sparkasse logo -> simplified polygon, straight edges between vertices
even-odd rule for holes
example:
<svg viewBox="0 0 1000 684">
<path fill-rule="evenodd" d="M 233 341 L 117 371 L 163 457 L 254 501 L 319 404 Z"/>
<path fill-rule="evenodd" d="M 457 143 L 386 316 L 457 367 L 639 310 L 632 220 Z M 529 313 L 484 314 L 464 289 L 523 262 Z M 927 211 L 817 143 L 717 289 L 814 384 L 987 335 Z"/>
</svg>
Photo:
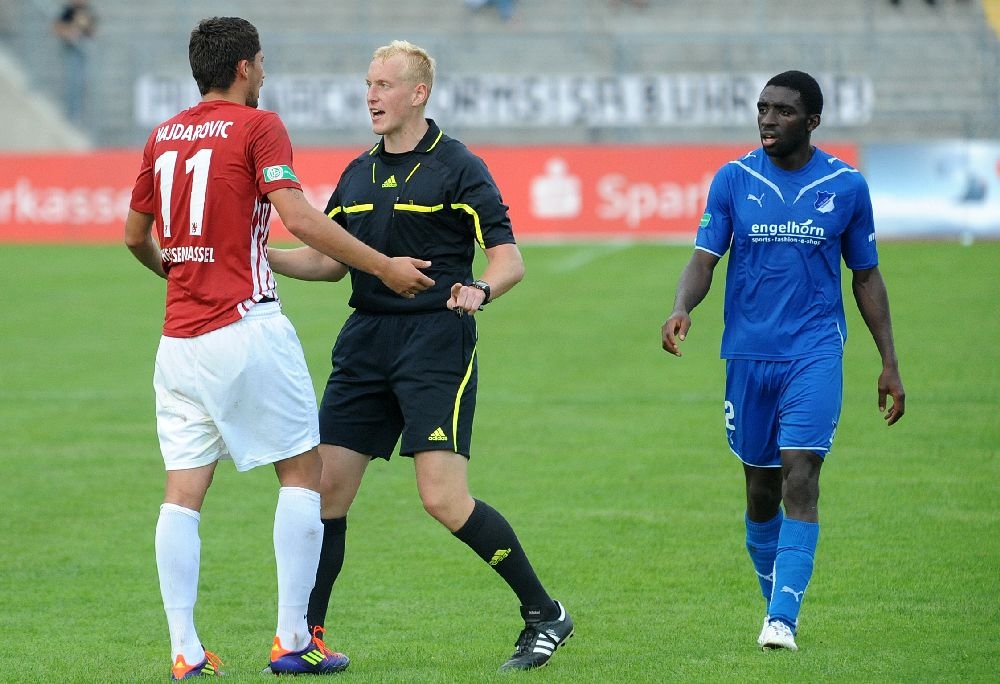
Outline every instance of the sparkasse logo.
<svg viewBox="0 0 1000 684">
<path fill-rule="evenodd" d="M 41 185 L 34 183 L 31 178 L 18 177 L 11 187 L 0 187 L 0 224 L 61 225 L 77 225 L 95 223 L 103 224 L 112 223 L 117 225 L 128 212 L 131 196 L 130 187 L 92 186 Z"/>
</svg>

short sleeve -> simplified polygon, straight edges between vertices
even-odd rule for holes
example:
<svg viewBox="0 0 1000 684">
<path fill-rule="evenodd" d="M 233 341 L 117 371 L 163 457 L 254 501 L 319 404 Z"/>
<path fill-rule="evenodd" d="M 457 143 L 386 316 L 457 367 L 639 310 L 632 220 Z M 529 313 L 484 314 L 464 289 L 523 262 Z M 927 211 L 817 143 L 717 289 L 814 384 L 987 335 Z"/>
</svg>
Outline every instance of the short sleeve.
<svg viewBox="0 0 1000 684">
<path fill-rule="evenodd" d="M 868 186 L 864 179 L 857 174 L 859 182 L 855 195 L 855 205 L 851 221 L 841 238 L 841 248 L 844 261 L 847 267 L 852 270 L 864 270 L 878 266 L 878 258 L 872 205 Z"/>
<path fill-rule="evenodd" d="M 515 240 L 509 214 L 509 208 L 504 202 L 499 189 L 484 161 L 470 152 L 462 170 L 457 199 L 460 206 L 467 207 L 467 211 L 475 217 L 478 234 L 476 238 L 485 249 L 502 244 L 514 244 Z"/>
<path fill-rule="evenodd" d="M 251 160 L 255 173 L 255 183 L 260 195 L 265 196 L 276 189 L 291 188 L 301 189 L 301 184 L 293 170 L 291 141 L 284 125 L 276 114 L 268 112 L 256 124 L 248 142 Z"/>
<path fill-rule="evenodd" d="M 137 212 L 145 214 L 153 214 L 155 210 L 154 185 L 154 177 L 155 173 L 153 165 L 152 155 L 155 132 L 148 137 L 143 152 L 141 166 L 131 195 L 130 208 Z"/>
<path fill-rule="evenodd" d="M 732 240 L 733 230 L 731 194 L 729 179 L 728 167 L 723 167 L 715 175 L 710 186 L 706 207 L 700 221 L 695 242 L 695 246 L 720 257 L 724 255 L 729 248 Z"/>
</svg>

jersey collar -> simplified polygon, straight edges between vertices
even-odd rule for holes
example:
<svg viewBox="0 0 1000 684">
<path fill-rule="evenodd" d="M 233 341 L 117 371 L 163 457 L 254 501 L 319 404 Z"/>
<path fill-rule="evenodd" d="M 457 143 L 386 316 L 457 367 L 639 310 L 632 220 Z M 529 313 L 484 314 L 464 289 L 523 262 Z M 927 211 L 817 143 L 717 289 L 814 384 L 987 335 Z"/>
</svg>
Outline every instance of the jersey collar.
<svg viewBox="0 0 1000 684">
<path fill-rule="evenodd" d="M 416 146 L 410 153 L 402 153 L 398 156 L 415 153 L 420 153 L 424 154 L 429 153 L 435 148 L 444 137 L 443 133 L 434 120 L 427 118 L 426 121 L 428 125 L 428 129 Z M 373 156 L 379 154 L 390 154 L 384 151 L 384 137 L 370 150 L 369 154 Z"/>
</svg>

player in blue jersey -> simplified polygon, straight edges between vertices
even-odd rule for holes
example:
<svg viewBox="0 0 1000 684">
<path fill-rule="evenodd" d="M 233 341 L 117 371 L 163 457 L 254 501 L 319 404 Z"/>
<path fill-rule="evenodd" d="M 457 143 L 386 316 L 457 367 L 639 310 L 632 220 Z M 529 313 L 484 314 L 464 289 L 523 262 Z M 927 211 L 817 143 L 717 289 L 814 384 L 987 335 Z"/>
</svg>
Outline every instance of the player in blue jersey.
<svg viewBox="0 0 1000 684">
<path fill-rule="evenodd" d="M 889 426 L 904 416 L 904 392 L 894 345 L 887 292 L 878 264 L 872 208 L 867 183 L 856 169 L 810 144 L 811 133 L 820 125 L 823 97 L 816 80 L 801 71 L 787 71 L 770 79 L 759 97 L 757 119 L 762 146 L 721 168 L 713 180 L 692 255 L 679 280 L 673 310 L 661 328 L 663 350 L 676 355 L 691 326 L 690 313 L 709 292 L 715 267 L 728 250 L 721 357 L 726 360 L 725 421 L 730 448 L 743 463 L 746 487 L 746 543 L 767 607 L 759 647 L 797 649 L 795 638 L 800 606 L 812 573 L 818 537 L 819 476 L 824 459 L 831 449 L 842 403 L 842 353 L 847 334 L 841 290 L 841 258 L 852 273 L 852 291 L 881 357 L 882 369 L 878 379 L 878 406 Z"/>
</svg>

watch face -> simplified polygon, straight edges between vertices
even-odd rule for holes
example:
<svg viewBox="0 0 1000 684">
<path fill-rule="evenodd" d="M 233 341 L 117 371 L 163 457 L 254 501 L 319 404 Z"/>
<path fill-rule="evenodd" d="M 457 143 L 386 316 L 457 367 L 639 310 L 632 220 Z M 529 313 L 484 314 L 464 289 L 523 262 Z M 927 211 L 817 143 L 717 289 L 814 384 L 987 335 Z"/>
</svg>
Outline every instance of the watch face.
<svg viewBox="0 0 1000 684">
<path fill-rule="evenodd" d="M 484 281 L 478 280 L 471 285 L 483 291 L 485 295 L 484 300 L 484 304 L 490 300 L 491 294 L 491 289 L 488 283 Z"/>
</svg>

